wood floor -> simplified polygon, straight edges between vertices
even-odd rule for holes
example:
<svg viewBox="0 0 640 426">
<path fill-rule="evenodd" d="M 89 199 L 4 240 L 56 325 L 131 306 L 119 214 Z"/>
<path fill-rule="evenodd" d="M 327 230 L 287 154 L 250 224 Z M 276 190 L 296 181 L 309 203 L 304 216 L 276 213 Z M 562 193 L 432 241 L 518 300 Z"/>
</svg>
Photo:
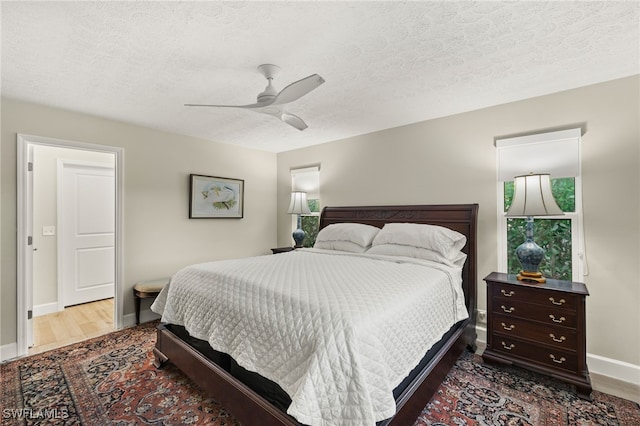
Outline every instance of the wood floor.
<svg viewBox="0 0 640 426">
<path fill-rule="evenodd" d="M 34 346 L 29 349 L 28 354 L 30 355 L 78 342 L 91 338 L 106 334 L 114 330 L 113 316 L 114 310 L 114 302 L 113 298 L 69 307 L 63 311 L 41 316 L 34 317 Z"/>
</svg>

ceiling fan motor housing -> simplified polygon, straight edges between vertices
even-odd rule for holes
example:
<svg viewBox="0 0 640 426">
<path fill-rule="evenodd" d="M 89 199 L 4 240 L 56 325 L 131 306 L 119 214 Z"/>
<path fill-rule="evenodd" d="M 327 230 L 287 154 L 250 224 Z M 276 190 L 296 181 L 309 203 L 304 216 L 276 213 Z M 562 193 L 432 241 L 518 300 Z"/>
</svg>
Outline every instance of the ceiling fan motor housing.
<svg viewBox="0 0 640 426">
<path fill-rule="evenodd" d="M 278 93 L 275 89 L 272 84 L 272 79 L 268 79 L 268 84 L 264 91 L 260 93 L 257 97 L 257 101 L 258 103 L 269 102 L 273 100 L 274 100 Z"/>
<path fill-rule="evenodd" d="M 276 97 L 278 93 L 272 84 L 272 79 L 280 72 L 281 68 L 276 65 L 270 64 L 263 64 L 258 66 L 257 70 L 268 80 L 268 84 L 264 91 L 257 96 L 257 100 L 259 103 L 272 101 Z"/>
</svg>

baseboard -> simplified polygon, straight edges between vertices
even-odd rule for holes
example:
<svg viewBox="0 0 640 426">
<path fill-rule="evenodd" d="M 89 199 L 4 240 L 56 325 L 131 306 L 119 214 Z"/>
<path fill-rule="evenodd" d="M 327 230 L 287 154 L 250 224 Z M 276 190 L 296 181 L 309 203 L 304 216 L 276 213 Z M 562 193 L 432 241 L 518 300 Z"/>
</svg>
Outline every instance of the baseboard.
<svg viewBox="0 0 640 426">
<path fill-rule="evenodd" d="M 17 344 L 18 343 L 15 342 L 0 346 L 0 362 L 5 362 L 3 361 L 9 360 L 16 357 L 17 355 Z"/>
<path fill-rule="evenodd" d="M 587 363 L 592 381 L 593 388 L 599 391 L 611 394 L 635 401 L 640 403 L 640 366 L 613 359 L 587 353 Z M 476 328 L 478 349 L 486 347 L 486 340 L 487 332 L 486 327 L 477 324 Z"/>
<path fill-rule="evenodd" d="M 587 363 L 589 367 L 589 371 L 605 376 L 628 382 L 632 384 L 640 386 L 640 366 L 592 354 L 587 354 Z"/>
<path fill-rule="evenodd" d="M 640 403 L 640 366 L 592 354 L 587 354 L 587 363 L 593 388 L 599 391 L 628 399 Z"/>
<path fill-rule="evenodd" d="M 476 327 L 477 340 L 477 344 L 481 345 L 486 348 L 486 342 L 487 338 L 486 337 L 486 333 L 487 331 L 485 326 L 477 324 Z"/>
<path fill-rule="evenodd" d="M 54 313 L 59 311 L 57 302 L 52 302 L 54 303 L 50 303 L 38 305 L 33 306 L 33 316 L 36 317 L 49 314 Z"/>
</svg>

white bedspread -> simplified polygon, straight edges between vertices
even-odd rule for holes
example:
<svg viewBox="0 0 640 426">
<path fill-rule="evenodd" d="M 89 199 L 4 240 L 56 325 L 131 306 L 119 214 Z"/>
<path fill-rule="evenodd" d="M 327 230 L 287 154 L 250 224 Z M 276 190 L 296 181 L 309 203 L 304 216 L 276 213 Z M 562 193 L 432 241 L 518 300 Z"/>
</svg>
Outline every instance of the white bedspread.
<svg viewBox="0 0 640 426">
<path fill-rule="evenodd" d="M 425 261 L 308 249 L 281 254 L 199 264 L 180 270 L 163 290 L 152 306 L 153 311 L 162 315 L 162 321 L 184 326 L 193 337 L 208 341 L 214 349 L 231 355 L 243 367 L 278 383 L 293 400 L 287 412 L 300 422 L 309 425 L 370 425 L 394 415 L 396 410 L 393 390 L 417 364 L 427 350 L 456 322 L 468 317 L 461 287 L 461 270 Z"/>
</svg>

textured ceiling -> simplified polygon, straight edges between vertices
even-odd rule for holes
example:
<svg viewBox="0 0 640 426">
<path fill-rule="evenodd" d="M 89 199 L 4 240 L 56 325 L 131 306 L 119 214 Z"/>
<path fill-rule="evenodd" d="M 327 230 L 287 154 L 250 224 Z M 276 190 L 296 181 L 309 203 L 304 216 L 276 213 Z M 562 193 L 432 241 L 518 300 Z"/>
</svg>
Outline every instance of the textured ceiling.
<svg viewBox="0 0 640 426">
<path fill-rule="evenodd" d="M 2 2 L 2 95 L 110 118 L 181 134 L 275 152 L 292 149 L 614 79 L 639 73 L 639 2 L 625 2 Z M 283 69 L 273 82 L 277 89 L 313 73 L 319 73 L 327 82 L 287 108 L 304 119 L 310 128 L 301 132 L 269 116 L 245 110 L 183 107 L 183 103 L 250 104 L 267 83 L 255 68 L 262 63 L 275 63 Z"/>
</svg>

